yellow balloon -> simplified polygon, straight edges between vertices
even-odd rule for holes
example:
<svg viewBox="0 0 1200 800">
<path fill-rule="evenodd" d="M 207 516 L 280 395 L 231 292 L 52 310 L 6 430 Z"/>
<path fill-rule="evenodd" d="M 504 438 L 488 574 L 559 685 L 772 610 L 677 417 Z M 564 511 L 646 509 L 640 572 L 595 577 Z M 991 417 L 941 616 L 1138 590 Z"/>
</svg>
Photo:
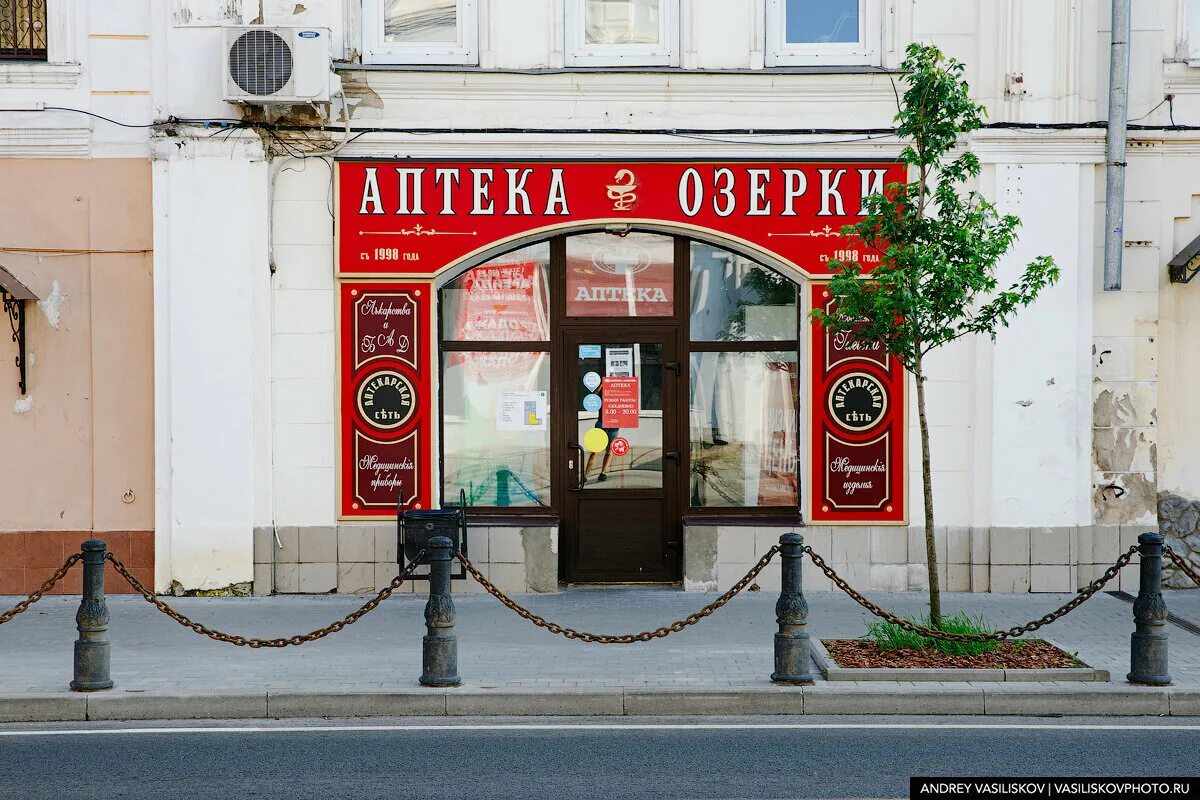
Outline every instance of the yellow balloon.
<svg viewBox="0 0 1200 800">
<path fill-rule="evenodd" d="M 583 437 L 583 446 L 588 452 L 597 453 L 603 452 L 607 448 L 609 441 L 608 435 L 603 429 L 597 428 L 591 428 Z"/>
</svg>

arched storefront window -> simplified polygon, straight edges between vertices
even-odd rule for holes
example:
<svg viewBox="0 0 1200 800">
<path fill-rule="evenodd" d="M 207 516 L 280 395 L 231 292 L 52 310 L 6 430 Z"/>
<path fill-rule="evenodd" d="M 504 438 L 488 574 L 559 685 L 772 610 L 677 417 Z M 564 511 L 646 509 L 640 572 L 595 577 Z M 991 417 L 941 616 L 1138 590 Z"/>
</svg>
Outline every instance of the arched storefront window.
<svg viewBox="0 0 1200 800">
<path fill-rule="evenodd" d="M 552 238 L 494 258 L 455 277 L 440 291 L 442 502 L 455 505 L 463 495 L 474 508 L 519 509 L 565 503 L 569 492 L 666 487 L 675 512 L 795 514 L 799 502 L 798 417 L 799 308 L 797 284 L 753 259 L 715 244 L 655 233 L 614 234 L 592 232 Z M 637 379 L 621 402 L 634 405 L 641 427 L 605 425 L 604 412 L 618 388 L 613 376 Z M 605 431 L 604 449 L 586 456 L 578 446 L 593 427 Z M 627 353 L 634 362 L 624 374 L 616 364 Z M 596 386 L 585 385 L 594 371 Z"/>
<path fill-rule="evenodd" d="M 691 242 L 689 249 L 691 291 L 689 397 L 690 466 L 688 492 L 691 508 L 796 507 L 798 500 L 798 296 L 796 284 L 768 268 L 730 250 L 705 243 Z"/>
</svg>

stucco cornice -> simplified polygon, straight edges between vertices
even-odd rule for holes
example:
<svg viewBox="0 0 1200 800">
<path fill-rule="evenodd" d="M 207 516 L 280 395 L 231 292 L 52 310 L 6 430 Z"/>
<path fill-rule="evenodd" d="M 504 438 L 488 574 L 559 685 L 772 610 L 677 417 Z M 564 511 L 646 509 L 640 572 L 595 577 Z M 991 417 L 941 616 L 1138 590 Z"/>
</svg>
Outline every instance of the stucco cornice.
<svg viewBox="0 0 1200 800">
<path fill-rule="evenodd" d="M 90 156 L 91 129 L 83 127 L 71 128 L 49 127 L 0 127 L 0 157 L 9 158 L 80 158 Z"/>
</svg>

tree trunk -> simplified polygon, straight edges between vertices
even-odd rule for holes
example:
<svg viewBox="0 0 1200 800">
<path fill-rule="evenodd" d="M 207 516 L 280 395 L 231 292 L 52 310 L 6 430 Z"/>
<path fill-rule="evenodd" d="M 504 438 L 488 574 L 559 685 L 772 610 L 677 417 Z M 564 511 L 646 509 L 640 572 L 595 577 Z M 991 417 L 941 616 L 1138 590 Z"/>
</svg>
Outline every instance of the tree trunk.
<svg viewBox="0 0 1200 800">
<path fill-rule="evenodd" d="M 921 359 L 917 357 L 915 374 L 922 452 L 922 470 L 925 518 L 925 536 L 927 555 L 930 619 L 933 627 L 940 627 L 941 619 L 940 587 L 938 578 L 933 493 L 932 488 L 929 431 L 926 412 L 923 366 Z"/>
</svg>

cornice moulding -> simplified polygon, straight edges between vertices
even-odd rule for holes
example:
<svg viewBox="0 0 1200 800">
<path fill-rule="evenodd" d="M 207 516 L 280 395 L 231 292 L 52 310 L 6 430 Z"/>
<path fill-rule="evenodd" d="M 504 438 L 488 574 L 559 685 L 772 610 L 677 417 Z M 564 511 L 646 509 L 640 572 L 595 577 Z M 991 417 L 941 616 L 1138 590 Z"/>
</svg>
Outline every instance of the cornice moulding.
<svg viewBox="0 0 1200 800">
<path fill-rule="evenodd" d="M 365 87 L 385 101 L 432 98 L 462 100 L 506 100 L 531 98 L 547 101 L 562 100 L 600 102 L 610 99 L 652 99 L 656 98 L 713 100 L 768 97 L 775 100 L 821 100 L 886 101 L 894 105 L 895 99 L 892 83 L 887 75 L 865 74 L 783 74 L 594 73 L 590 72 L 542 74 L 423 72 L 346 70 L 341 74 L 352 77 L 346 83 L 353 97 L 355 87 Z"/>
<path fill-rule="evenodd" d="M 649 137 L 583 136 L 560 137 L 556 136 L 420 136 L 380 133 L 362 137 L 340 152 L 340 156 L 350 158 L 418 158 L 509 159 L 518 160 L 656 158 L 665 160 L 730 158 L 772 160 L 831 158 L 835 160 L 896 159 L 901 149 L 896 141 L 831 143 L 827 137 L 815 137 L 808 142 L 798 138 L 785 144 L 732 143 L 663 136 Z"/>
<path fill-rule="evenodd" d="M 78 81 L 82 72 L 81 64 L 56 64 L 9 62 L 0 64 L 0 85 L 37 86 L 54 86 L 67 87 L 74 86 Z"/>
<path fill-rule="evenodd" d="M 19 128 L 0 128 L 0 157 L 11 158 L 76 158 L 90 156 L 91 131 L 87 128 L 67 128 L 21 127 Z"/>
</svg>

